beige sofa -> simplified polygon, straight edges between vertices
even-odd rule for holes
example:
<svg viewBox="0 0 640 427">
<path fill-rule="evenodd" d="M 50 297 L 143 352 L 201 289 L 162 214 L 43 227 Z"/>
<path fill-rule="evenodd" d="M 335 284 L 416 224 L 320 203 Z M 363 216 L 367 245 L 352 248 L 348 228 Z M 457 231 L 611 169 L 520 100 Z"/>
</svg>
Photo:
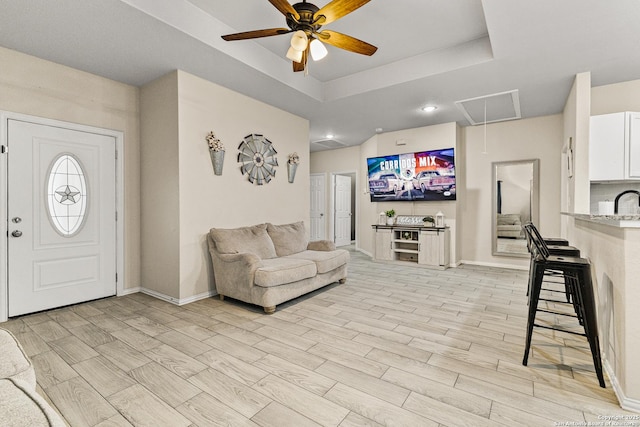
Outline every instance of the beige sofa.
<svg viewBox="0 0 640 427">
<path fill-rule="evenodd" d="M 334 282 L 344 283 L 347 277 L 348 251 L 336 248 L 332 242 L 326 241 L 308 242 L 303 222 L 281 225 L 263 224 L 233 229 L 212 228 L 208 235 L 208 245 L 212 260 L 216 289 L 222 300 L 226 296 L 263 307 L 266 313 L 273 313 L 277 305 Z"/>
<path fill-rule="evenodd" d="M 36 377 L 32 363 L 15 337 L 8 331 L 0 328 L 0 426 L 7 427 L 14 426 L 35 427 L 42 426 L 55 427 L 67 425 L 62 419 L 36 390 Z"/>
<path fill-rule="evenodd" d="M 497 237 L 502 238 L 524 238 L 522 227 L 521 216 L 518 214 L 497 214 Z"/>
</svg>

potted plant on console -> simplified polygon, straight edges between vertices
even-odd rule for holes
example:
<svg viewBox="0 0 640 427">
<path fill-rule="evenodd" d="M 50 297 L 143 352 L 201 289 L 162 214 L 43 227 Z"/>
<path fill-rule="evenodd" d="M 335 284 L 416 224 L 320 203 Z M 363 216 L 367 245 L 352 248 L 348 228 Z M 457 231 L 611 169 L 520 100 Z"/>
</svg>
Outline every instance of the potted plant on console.
<svg viewBox="0 0 640 427">
<path fill-rule="evenodd" d="M 433 227 L 435 222 L 434 216 L 428 215 L 422 218 L 425 227 Z"/>
<path fill-rule="evenodd" d="M 396 210 L 393 209 L 385 211 L 385 215 L 387 216 L 387 225 L 393 225 L 394 223 L 395 211 Z"/>
</svg>

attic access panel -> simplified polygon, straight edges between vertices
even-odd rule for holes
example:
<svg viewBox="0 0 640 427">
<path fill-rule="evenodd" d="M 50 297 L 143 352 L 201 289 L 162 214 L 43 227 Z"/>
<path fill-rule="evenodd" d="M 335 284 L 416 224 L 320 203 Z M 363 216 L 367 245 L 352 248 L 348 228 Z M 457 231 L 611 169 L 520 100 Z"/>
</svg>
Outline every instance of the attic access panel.
<svg viewBox="0 0 640 427">
<path fill-rule="evenodd" d="M 514 90 L 472 98 L 455 102 L 456 106 L 461 110 L 471 125 L 475 125 L 512 120 L 521 118 L 521 113 L 519 101 L 519 90 Z"/>
<path fill-rule="evenodd" d="M 323 148 L 333 149 L 342 148 L 346 147 L 347 146 L 343 143 L 334 139 L 321 139 L 323 140 L 312 141 L 312 144 L 314 144 Z"/>
</svg>

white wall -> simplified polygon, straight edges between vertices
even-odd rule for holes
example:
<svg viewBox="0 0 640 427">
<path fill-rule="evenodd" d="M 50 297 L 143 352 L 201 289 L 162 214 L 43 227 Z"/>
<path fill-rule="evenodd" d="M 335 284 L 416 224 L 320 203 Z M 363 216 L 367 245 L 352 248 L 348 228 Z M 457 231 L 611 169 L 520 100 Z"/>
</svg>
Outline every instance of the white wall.
<svg viewBox="0 0 640 427">
<path fill-rule="evenodd" d="M 591 115 L 598 115 L 626 111 L 640 111 L 640 80 L 634 80 L 632 81 L 624 82 L 596 87 L 591 88 Z"/>
<path fill-rule="evenodd" d="M 141 120 L 143 130 L 160 126 L 156 133 L 143 132 L 143 147 L 149 148 L 159 144 L 159 148 L 169 152 L 157 165 L 147 164 L 143 170 L 143 202 L 145 217 L 163 209 L 178 210 L 165 215 L 169 223 L 163 226 L 146 228 L 143 237 L 143 287 L 184 302 L 215 292 L 210 260 L 206 244 L 206 235 L 210 228 L 230 228 L 268 222 L 279 224 L 303 220 L 309 226 L 309 174 L 308 121 L 182 71 L 178 71 L 142 88 L 142 104 L 162 102 L 176 106 L 175 115 L 168 106 L 143 109 Z M 237 162 L 238 144 L 250 133 L 262 134 L 271 141 L 277 151 L 278 166 L 275 178 L 270 183 L 260 186 L 251 183 L 241 173 Z M 214 175 L 205 136 L 213 130 L 226 147 L 223 175 Z M 288 153 L 299 153 L 300 161 L 294 184 L 288 182 L 286 166 Z M 167 284 L 160 287 L 150 279 L 157 276 L 156 268 L 169 269 Z M 173 174 L 167 189 L 153 181 L 164 174 Z M 148 247 L 165 255 L 161 259 L 146 255 Z M 177 133 L 174 137 L 174 122 Z"/>
<path fill-rule="evenodd" d="M 356 215 L 361 205 L 360 194 L 365 185 L 362 181 L 361 177 L 359 173 L 362 168 L 360 154 L 360 146 L 355 146 L 336 150 L 324 151 L 312 153 L 310 157 L 310 173 L 325 173 L 326 177 L 325 188 L 325 197 L 326 214 L 324 217 L 326 234 L 325 239 L 333 240 L 330 235 L 330 231 L 332 226 L 332 215 L 330 209 L 332 194 L 332 174 L 350 174 L 354 172 L 352 187 L 353 194 L 352 195 L 356 202 Z M 356 228 L 356 239 L 359 239 L 359 230 Z M 356 227 L 358 223 L 358 218 L 356 218 Z"/>
<path fill-rule="evenodd" d="M 371 225 L 377 223 L 378 215 L 381 211 L 393 208 L 400 215 L 418 215 L 435 214 L 439 209 L 443 212 L 451 229 L 452 260 L 481 264 L 525 267 L 529 264 L 524 258 L 496 257 L 491 254 L 492 243 L 491 230 L 492 199 L 491 164 L 496 161 L 508 161 L 538 158 L 540 162 L 540 228 L 547 235 L 560 235 L 560 166 L 563 131 L 562 115 L 554 115 L 529 119 L 491 124 L 487 126 L 487 153 L 483 155 L 484 145 L 484 130 L 482 126 L 459 128 L 453 123 L 379 134 L 357 147 L 312 153 L 312 169 L 313 173 L 334 172 L 357 162 L 360 179 L 358 219 L 358 248 L 372 255 L 375 247 L 374 234 Z M 427 150 L 448 147 L 456 147 L 457 202 L 371 202 L 368 194 L 363 194 L 367 181 L 366 158 L 381 155 Z M 396 146 L 396 141 L 403 139 L 407 145 Z"/>
<path fill-rule="evenodd" d="M 589 158 L 589 143 L 591 83 L 590 72 L 577 74 L 565 106 L 563 114 L 564 120 L 564 137 L 565 153 L 564 158 L 568 162 L 572 161 L 565 156 L 573 155 L 573 177 L 568 177 L 567 171 L 563 171 L 563 185 L 567 185 L 563 190 L 563 197 L 562 210 L 571 213 L 590 213 Z M 567 151 L 571 140 L 574 152 Z"/>
<path fill-rule="evenodd" d="M 140 282 L 140 186 L 139 163 L 140 159 L 138 90 L 137 88 L 11 50 L 0 47 L 0 110 L 13 112 L 120 131 L 124 132 L 124 184 L 124 212 L 121 217 L 125 229 L 124 280 L 125 288 L 137 288 Z"/>
<path fill-rule="evenodd" d="M 359 215 L 358 222 L 359 222 L 357 236 L 358 248 L 371 256 L 375 256 L 375 234 L 370 226 L 377 223 L 380 210 L 377 203 L 371 203 L 368 191 L 368 172 L 365 159 L 377 156 L 379 135 L 375 135 L 365 142 L 360 147 L 360 165 L 359 174 L 360 190 L 358 193 L 358 198 L 360 202 L 358 214 Z"/>
<path fill-rule="evenodd" d="M 140 94 L 141 118 L 141 184 L 142 188 L 141 207 L 142 218 L 141 227 L 141 263 L 143 267 L 141 273 L 141 283 L 144 288 L 172 298 L 176 301 L 180 299 L 179 276 L 179 263 L 180 241 L 179 214 L 180 208 L 179 195 L 178 108 L 178 87 L 177 72 L 173 72 L 143 87 Z"/>
<path fill-rule="evenodd" d="M 471 126 L 463 128 L 466 162 L 466 195 L 461 219 L 462 235 L 461 249 L 463 262 L 467 262 L 491 265 L 511 265 L 525 268 L 528 264 L 528 259 L 492 256 L 492 232 L 491 228 L 492 214 L 492 162 L 532 159 L 540 159 L 540 229 L 546 236 L 557 236 L 560 232 L 560 165 L 563 129 L 562 115 L 554 115 L 534 118 L 489 124 L 486 130 L 486 155 L 484 152 L 484 141 L 485 129 L 481 126 Z"/>
<path fill-rule="evenodd" d="M 368 157 L 415 152 L 446 148 L 456 148 L 456 162 L 458 157 L 457 144 L 457 127 L 454 123 L 410 129 L 374 135 L 371 139 L 360 146 L 328 151 L 315 152 L 311 154 L 312 173 L 332 173 L 357 170 L 357 177 L 358 229 L 356 234 L 358 249 L 373 256 L 375 248 L 373 224 L 377 224 L 379 212 L 394 209 L 397 215 L 435 215 L 439 210 L 444 213 L 447 225 L 451 226 L 451 260 L 457 259 L 456 254 L 456 202 L 451 201 L 435 202 L 371 202 L 369 194 L 364 194 L 368 189 L 368 180 L 366 162 Z M 403 140 L 407 145 L 396 145 L 397 140 Z"/>
<path fill-rule="evenodd" d="M 623 406 L 632 408 L 637 411 L 640 406 L 640 368 L 636 361 L 640 346 L 640 335 L 637 327 L 640 323 L 640 315 L 633 302 L 640 300 L 640 289 L 637 278 L 640 274 L 638 259 L 640 250 L 640 232 L 636 229 L 624 229 L 565 218 L 567 236 L 572 243 L 581 249 L 581 255 L 591 260 L 597 304 L 599 328 L 602 346 L 607 358 L 606 363 L 614 377 L 612 382 Z M 588 129 L 590 116 L 623 111 L 640 111 L 640 80 L 620 83 L 592 88 L 587 84 L 591 82 L 587 72 L 576 76 L 574 87 L 565 107 L 565 136 L 579 133 L 576 129 Z M 589 187 L 588 155 L 586 159 L 577 157 L 577 171 L 582 169 L 582 174 L 575 178 L 580 180 L 579 185 Z M 563 186 L 571 187 L 569 180 L 563 176 Z M 581 203 L 578 199 L 575 203 L 576 208 Z M 576 190 L 575 199 L 580 196 Z"/>
</svg>

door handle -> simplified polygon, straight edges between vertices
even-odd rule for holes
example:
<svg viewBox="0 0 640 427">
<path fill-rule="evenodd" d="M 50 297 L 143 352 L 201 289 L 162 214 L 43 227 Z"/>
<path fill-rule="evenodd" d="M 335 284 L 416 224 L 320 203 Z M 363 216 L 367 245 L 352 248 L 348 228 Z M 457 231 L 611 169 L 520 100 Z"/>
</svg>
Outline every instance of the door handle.
<svg viewBox="0 0 640 427">
<path fill-rule="evenodd" d="M 320 213 L 321 218 L 323 216 L 325 215 L 322 213 Z"/>
<path fill-rule="evenodd" d="M 22 236 L 22 232 L 19 230 L 14 230 L 11 234 L 12 236 L 17 238 Z"/>
</svg>

